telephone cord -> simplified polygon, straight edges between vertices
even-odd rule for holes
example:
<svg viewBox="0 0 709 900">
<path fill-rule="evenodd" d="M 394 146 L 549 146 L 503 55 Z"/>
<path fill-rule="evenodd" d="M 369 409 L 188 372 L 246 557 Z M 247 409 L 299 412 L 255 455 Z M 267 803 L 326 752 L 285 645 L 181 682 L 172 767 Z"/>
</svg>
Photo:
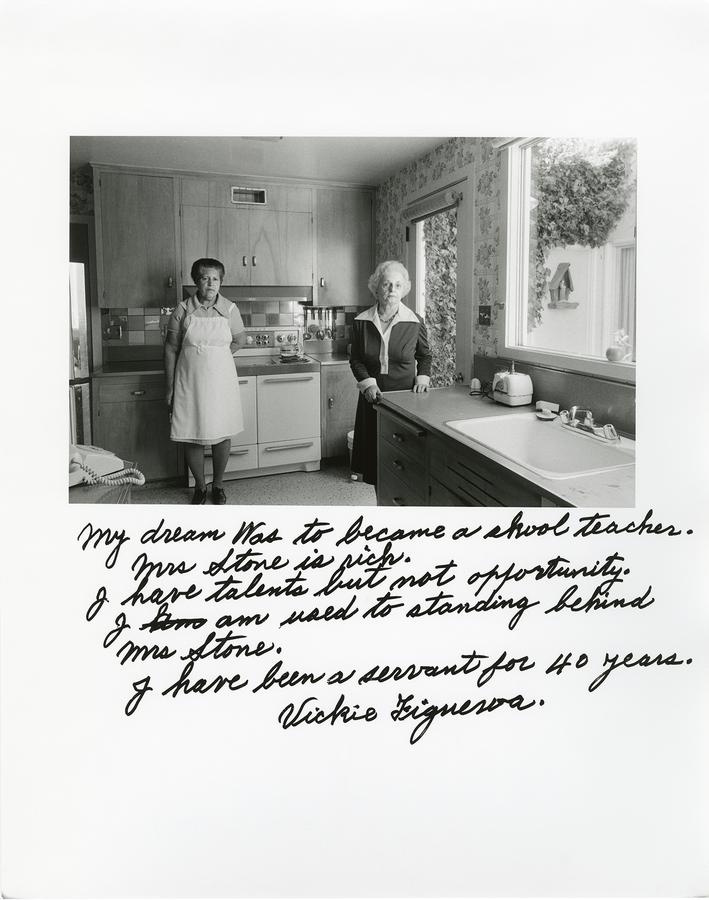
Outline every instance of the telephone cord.
<svg viewBox="0 0 709 900">
<path fill-rule="evenodd" d="M 98 475 L 94 470 L 83 464 L 79 464 L 80 468 L 88 475 L 88 484 L 100 484 L 110 486 L 117 486 L 125 484 L 145 485 L 145 476 L 137 468 L 130 468 L 124 469 L 118 472 L 103 476 Z"/>
</svg>

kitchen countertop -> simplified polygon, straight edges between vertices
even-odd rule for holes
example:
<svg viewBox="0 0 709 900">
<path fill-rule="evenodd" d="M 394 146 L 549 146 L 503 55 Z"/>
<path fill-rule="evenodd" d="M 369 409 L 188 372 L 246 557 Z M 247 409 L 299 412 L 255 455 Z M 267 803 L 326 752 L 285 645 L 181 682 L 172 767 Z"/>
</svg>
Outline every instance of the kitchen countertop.
<svg viewBox="0 0 709 900">
<path fill-rule="evenodd" d="M 342 352 L 337 352 L 315 353 L 307 353 L 310 358 L 315 360 L 322 365 L 326 365 L 349 364 L 349 355 Z"/>
<path fill-rule="evenodd" d="M 318 372 L 320 364 L 318 360 L 308 356 L 308 362 L 279 363 L 277 356 L 263 355 L 238 356 L 235 361 L 238 374 L 244 377 L 269 374 L 292 374 L 300 372 Z M 128 374 L 141 375 L 164 375 L 163 361 L 126 361 L 110 363 L 94 370 L 93 377 L 101 378 L 106 377 L 124 376 Z"/>
<path fill-rule="evenodd" d="M 445 422 L 454 420 L 509 415 L 525 411 L 535 411 L 533 406 L 508 407 L 483 397 L 471 397 L 466 386 L 460 385 L 448 388 L 439 388 L 423 393 L 408 391 L 387 392 L 382 395 L 381 406 L 411 419 L 421 426 L 470 448 L 506 468 L 550 498 L 578 507 L 633 507 L 635 503 L 635 466 L 592 475 L 561 479 L 549 479 L 539 475 L 446 426 Z"/>
</svg>

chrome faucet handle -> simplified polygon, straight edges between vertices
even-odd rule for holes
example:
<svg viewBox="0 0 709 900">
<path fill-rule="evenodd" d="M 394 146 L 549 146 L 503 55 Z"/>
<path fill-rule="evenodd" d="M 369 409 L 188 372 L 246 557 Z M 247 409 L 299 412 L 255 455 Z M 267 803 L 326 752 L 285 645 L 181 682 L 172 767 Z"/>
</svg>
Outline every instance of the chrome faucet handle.
<svg viewBox="0 0 709 900">
<path fill-rule="evenodd" d="M 567 410 L 561 410 L 558 415 L 561 423 L 566 425 L 570 424 L 571 418 L 571 413 Z"/>
<path fill-rule="evenodd" d="M 620 441 L 620 438 L 615 428 L 612 424 L 606 424 L 603 428 L 603 433 L 605 438 L 610 441 Z"/>
<path fill-rule="evenodd" d="M 577 421 L 588 427 L 593 427 L 593 415 L 590 409 L 582 409 L 576 406 L 572 406 L 569 411 L 569 416 L 571 421 Z M 579 418 L 583 415 L 583 419 Z"/>
</svg>

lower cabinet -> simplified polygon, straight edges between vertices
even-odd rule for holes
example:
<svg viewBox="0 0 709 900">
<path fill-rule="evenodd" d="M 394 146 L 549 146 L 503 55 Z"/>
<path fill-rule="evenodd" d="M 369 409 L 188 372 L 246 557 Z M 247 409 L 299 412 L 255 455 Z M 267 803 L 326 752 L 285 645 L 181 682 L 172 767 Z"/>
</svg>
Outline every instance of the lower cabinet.
<svg viewBox="0 0 709 900">
<path fill-rule="evenodd" d="M 230 455 L 225 472 L 226 480 L 278 472 L 301 470 L 310 471 L 319 469 L 321 456 L 320 415 L 320 375 L 316 371 L 303 373 L 262 375 L 239 378 L 244 430 L 232 436 Z M 205 473 L 208 479 L 213 474 L 211 448 L 206 448 Z M 188 473 L 188 484 L 193 485 L 195 479 Z"/>
<path fill-rule="evenodd" d="M 387 411 L 380 410 L 378 424 L 378 484 L 377 493 L 379 506 L 418 506 L 429 505 L 429 495 L 427 479 L 428 463 L 428 440 L 430 436 L 426 430 L 407 420 Z"/>
<path fill-rule="evenodd" d="M 359 392 L 349 362 L 321 365 L 321 419 L 322 425 L 321 446 L 322 458 L 328 458 L 347 455 L 347 433 L 354 429 Z"/>
<path fill-rule="evenodd" d="M 545 503 L 539 491 L 503 467 L 452 439 L 448 439 L 388 410 L 379 409 L 378 453 L 378 506 L 476 506 L 539 507 Z"/>
<path fill-rule="evenodd" d="M 164 375 L 116 376 L 94 379 L 93 436 L 94 444 L 112 452 L 122 459 L 133 463 L 145 475 L 146 481 L 177 477 L 179 473 L 177 445 L 170 440 L 170 428 L 167 408 L 165 402 L 165 386 Z"/>
</svg>

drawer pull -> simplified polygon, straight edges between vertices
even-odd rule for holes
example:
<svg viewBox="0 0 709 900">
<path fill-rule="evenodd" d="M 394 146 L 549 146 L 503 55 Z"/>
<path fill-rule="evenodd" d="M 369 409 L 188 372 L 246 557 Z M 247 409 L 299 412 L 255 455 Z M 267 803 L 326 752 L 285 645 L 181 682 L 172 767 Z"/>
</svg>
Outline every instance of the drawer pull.
<svg viewBox="0 0 709 900">
<path fill-rule="evenodd" d="M 244 455 L 248 453 L 249 453 L 249 448 L 241 448 L 239 449 L 231 449 L 230 451 L 230 456 Z"/>
<path fill-rule="evenodd" d="M 392 432 L 392 438 L 396 441 L 400 443 L 404 443 L 407 436 L 401 434 L 397 432 Z M 408 436 L 414 436 L 417 438 L 422 438 L 426 436 L 426 432 L 422 430 L 418 430 L 412 433 L 414 434 Z"/>
<path fill-rule="evenodd" d="M 245 379 L 239 379 L 238 383 L 241 385 L 244 384 L 248 384 L 248 379 L 244 378 Z"/>
<path fill-rule="evenodd" d="M 310 381 L 314 380 L 314 376 L 312 375 L 289 376 L 283 377 L 285 376 L 265 377 L 263 379 L 263 383 L 278 383 L 295 382 Z"/>
<path fill-rule="evenodd" d="M 245 254 L 242 258 L 242 266 L 245 267 L 248 265 L 247 258 L 247 257 Z"/>
<path fill-rule="evenodd" d="M 394 460 L 393 459 L 392 464 L 395 469 L 399 471 L 403 471 L 404 469 L 404 465 L 398 460 Z"/>
<path fill-rule="evenodd" d="M 392 500 L 393 505 L 398 506 L 406 506 L 405 502 L 400 498 L 396 497 L 393 497 Z"/>
<path fill-rule="evenodd" d="M 145 390 L 134 390 L 136 391 L 131 391 L 131 395 L 134 396 L 144 396 L 146 392 Z"/>
<path fill-rule="evenodd" d="M 288 450 L 305 448 L 313 446 L 314 441 L 308 441 L 295 444 L 290 444 L 286 446 L 270 446 L 264 447 L 264 452 L 271 452 L 284 451 Z"/>
</svg>

